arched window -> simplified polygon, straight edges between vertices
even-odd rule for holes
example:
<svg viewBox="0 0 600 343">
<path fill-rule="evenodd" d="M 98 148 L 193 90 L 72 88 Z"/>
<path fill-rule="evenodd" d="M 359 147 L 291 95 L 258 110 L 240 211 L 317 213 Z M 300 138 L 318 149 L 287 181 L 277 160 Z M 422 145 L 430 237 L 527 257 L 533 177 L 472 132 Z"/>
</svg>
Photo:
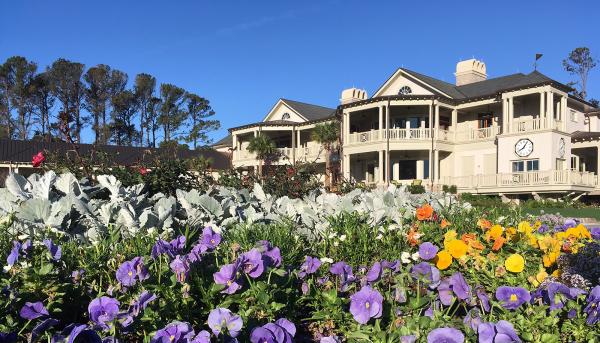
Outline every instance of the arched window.
<svg viewBox="0 0 600 343">
<path fill-rule="evenodd" d="M 412 93 L 412 89 L 408 86 L 405 86 L 401 87 L 398 93 L 398 95 L 407 95 Z"/>
<path fill-rule="evenodd" d="M 281 120 L 289 120 L 290 118 L 290 114 L 288 112 L 284 112 L 286 113 L 282 114 Z"/>
</svg>

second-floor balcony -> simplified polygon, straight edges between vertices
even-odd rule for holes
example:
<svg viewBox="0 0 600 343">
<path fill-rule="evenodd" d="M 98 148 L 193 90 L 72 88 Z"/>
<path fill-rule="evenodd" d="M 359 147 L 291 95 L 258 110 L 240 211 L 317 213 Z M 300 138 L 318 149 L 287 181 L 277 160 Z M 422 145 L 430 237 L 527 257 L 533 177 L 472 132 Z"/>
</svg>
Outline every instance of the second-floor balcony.
<svg viewBox="0 0 600 343">
<path fill-rule="evenodd" d="M 308 162 L 323 162 L 326 153 L 322 147 L 317 145 L 309 145 L 309 146 L 294 148 L 287 147 L 277 148 L 275 163 L 290 163 L 303 161 Z M 253 165 L 257 163 L 256 154 L 244 149 L 233 152 L 233 161 L 236 163 L 242 163 L 248 165 Z"/>
<path fill-rule="evenodd" d="M 404 129 L 395 128 L 387 130 L 373 130 L 362 132 L 355 132 L 350 134 L 345 141 L 345 145 L 355 145 L 359 144 L 383 142 L 387 141 L 389 131 L 389 139 L 391 142 L 398 141 L 429 141 L 433 139 L 444 142 L 473 142 L 494 139 L 500 132 L 500 126 L 491 126 L 486 128 L 472 129 L 466 129 L 454 131 L 443 129 L 416 128 Z"/>
</svg>

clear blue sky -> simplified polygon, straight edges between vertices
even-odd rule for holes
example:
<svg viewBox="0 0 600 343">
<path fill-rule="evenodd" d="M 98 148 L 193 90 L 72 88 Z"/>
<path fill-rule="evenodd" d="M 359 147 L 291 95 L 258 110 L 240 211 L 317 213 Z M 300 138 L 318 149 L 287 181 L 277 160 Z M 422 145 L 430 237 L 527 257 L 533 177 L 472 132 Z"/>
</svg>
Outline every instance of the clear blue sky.
<svg viewBox="0 0 600 343">
<path fill-rule="evenodd" d="M 210 99 L 223 128 L 211 136 L 217 140 L 226 133 L 226 128 L 261 120 L 278 98 L 283 97 L 332 107 L 336 107 L 342 89 L 354 86 L 364 88 L 371 94 L 399 67 L 403 66 L 451 82 L 456 62 L 473 56 L 486 62 L 489 77 L 531 71 L 534 53 L 545 54 L 538 64 L 540 71 L 562 82 L 573 79 L 562 69 L 561 61 L 574 47 L 587 46 L 600 59 L 600 28 L 595 19 L 600 10 L 600 1 L 460 1 L 399 1 L 379 2 L 330 0 L 316 1 L 119 1 L 15 1 L 0 3 L 0 61 L 12 55 L 22 55 L 44 67 L 60 57 L 84 63 L 87 67 L 102 63 L 127 72 L 132 80 L 136 73 L 145 72 L 156 76 L 159 82 L 172 83 Z M 600 99 L 600 65 L 590 75 L 588 95 Z"/>
</svg>

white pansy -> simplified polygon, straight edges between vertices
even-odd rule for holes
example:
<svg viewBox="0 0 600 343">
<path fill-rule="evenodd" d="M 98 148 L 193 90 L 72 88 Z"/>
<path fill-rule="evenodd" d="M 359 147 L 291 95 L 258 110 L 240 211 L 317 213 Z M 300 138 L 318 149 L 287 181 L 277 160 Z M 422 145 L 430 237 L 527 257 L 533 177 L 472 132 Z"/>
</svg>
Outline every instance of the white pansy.
<svg viewBox="0 0 600 343">
<path fill-rule="evenodd" d="M 413 261 L 418 261 L 420 258 L 420 256 L 418 252 L 414 252 L 416 253 L 413 253 L 411 257 Z"/>
<path fill-rule="evenodd" d="M 334 232 L 333 232 L 329 234 L 328 237 L 330 239 L 334 238 L 338 235 Z"/>
<path fill-rule="evenodd" d="M 344 234 L 339 237 L 340 241 L 342 241 L 342 242 L 346 240 L 347 236 Z"/>
<path fill-rule="evenodd" d="M 334 262 L 333 259 L 327 257 L 323 257 L 319 259 L 321 260 L 320 261 L 323 263 L 328 263 L 330 264 Z"/>
<path fill-rule="evenodd" d="M 411 256 L 409 252 L 402 252 L 401 255 L 401 261 L 404 265 L 405 264 L 411 263 L 411 259 L 410 258 Z"/>
</svg>

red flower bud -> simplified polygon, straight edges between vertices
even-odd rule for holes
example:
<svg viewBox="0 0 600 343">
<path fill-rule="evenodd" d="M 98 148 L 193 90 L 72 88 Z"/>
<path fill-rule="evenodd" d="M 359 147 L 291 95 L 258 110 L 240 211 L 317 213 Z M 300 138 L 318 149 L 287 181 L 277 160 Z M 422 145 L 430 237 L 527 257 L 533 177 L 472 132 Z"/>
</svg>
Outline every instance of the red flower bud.
<svg viewBox="0 0 600 343">
<path fill-rule="evenodd" d="M 45 158 L 44 154 L 41 151 L 32 157 L 32 164 L 34 168 L 37 168 L 41 166 L 44 162 L 46 158 Z"/>
</svg>

